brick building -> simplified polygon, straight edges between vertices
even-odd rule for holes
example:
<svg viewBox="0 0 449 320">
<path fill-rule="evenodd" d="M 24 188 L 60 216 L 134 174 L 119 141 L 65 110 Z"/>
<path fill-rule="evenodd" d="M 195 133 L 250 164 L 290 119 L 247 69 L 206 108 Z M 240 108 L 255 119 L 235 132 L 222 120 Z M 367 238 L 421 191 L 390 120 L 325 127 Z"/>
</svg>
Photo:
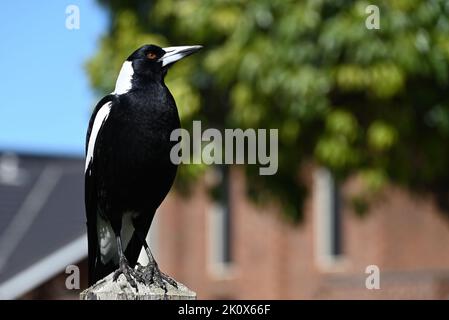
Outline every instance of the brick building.
<svg viewBox="0 0 449 320">
<path fill-rule="evenodd" d="M 447 218 L 436 206 L 430 196 L 416 196 L 394 186 L 388 187 L 371 207 L 369 213 L 360 218 L 347 204 L 348 195 L 360 187 L 354 178 L 336 190 L 330 173 L 321 169 L 307 170 L 310 174 L 305 177 L 311 192 L 305 204 L 303 222 L 295 225 L 285 220 L 276 205 L 257 207 L 245 197 L 245 179 L 240 167 L 233 167 L 228 172 L 220 171 L 221 179 L 216 179 L 217 173 L 207 175 L 197 183 L 188 198 L 171 192 L 159 210 L 150 235 L 151 245 L 162 270 L 196 291 L 199 299 L 414 299 L 445 299 L 449 297 L 449 224 Z M 65 268 L 55 269 L 55 263 L 50 263 L 52 270 L 33 275 L 34 286 L 17 292 L 17 298 L 32 299 L 52 298 L 63 299 L 76 299 L 80 290 L 67 290 Z M 81 289 L 86 287 L 86 260 L 60 248 L 70 248 L 73 244 L 61 241 L 61 246 L 56 246 L 44 224 L 37 223 L 33 233 L 41 232 L 46 234 L 38 244 L 46 248 L 45 239 L 55 247 L 55 252 L 65 252 L 61 263 L 79 265 L 81 273 Z M 57 195 L 79 197 L 74 203 L 82 202 L 82 159 L 56 160 L 60 163 L 80 162 L 79 178 L 75 175 L 69 184 L 61 185 L 47 196 L 58 204 Z M 365 287 L 366 267 L 374 264 L 380 268 L 380 290 L 370 290 Z M 32 167 L 45 167 L 45 163 L 55 164 L 54 158 L 19 156 L 25 173 L 31 160 L 41 164 Z M 50 261 L 55 253 L 47 253 L 41 257 L 34 251 L 34 262 L 30 261 L 29 270 L 42 270 L 43 261 Z M 222 196 L 213 200 L 207 190 L 212 181 L 221 181 Z M 65 226 L 77 235 L 80 223 Z M 70 221 L 84 221 L 84 212 L 80 209 L 79 215 Z M 17 251 L 17 255 L 27 255 L 26 246 L 22 246 L 22 250 Z M 13 190 L 17 187 L 3 184 L 4 190 Z M 15 273 L 10 267 L 7 272 Z M 5 283 L 13 280 L 4 278 Z"/>
<path fill-rule="evenodd" d="M 449 221 L 438 209 L 430 197 L 418 198 L 396 187 L 388 187 L 366 216 L 360 217 L 344 201 L 345 197 L 358 187 L 355 180 L 347 182 L 338 193 L 334 192 L 332 179 L 326 171 L 316 169 L 308 179 L 313 191 L 305 204 L 304 221 L 297 226 L 285 221 L 275 206 L 261 208 L 253 205 L 245 196 L 245 181 L 241 171 L 235 168 L 230 172 L 229 187 L 229 228 L 226 223 L 225 210 L 217 210 L 217 204 L 211 201 L 207 194 L 204 181 L 198 184 L 190 198 L 186 200 L 171 194 L 160 209 L 157 225 L 157 255 L 163 269 L 197 291 L 199 298 L 218 299 L 312 299 L 449 299 Z M 368 290 L 364 284 L 368 275 L 365 271 L 368 265 L 377 265 L 380 270 L 380 290 Z M 229 245 L 230 257 L 225 252 Z"/>
</svg>

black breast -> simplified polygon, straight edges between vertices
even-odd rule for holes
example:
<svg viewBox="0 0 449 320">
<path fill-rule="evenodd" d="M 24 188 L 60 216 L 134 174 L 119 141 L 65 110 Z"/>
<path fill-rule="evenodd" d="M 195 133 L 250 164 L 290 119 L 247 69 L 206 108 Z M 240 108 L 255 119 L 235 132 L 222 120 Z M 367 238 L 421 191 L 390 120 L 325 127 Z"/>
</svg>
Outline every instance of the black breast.
<svg viewBox="0 0 449 320">
<path fill-rule="evenodd" d="M 170 189 L 176 175 L 177 167 L 170 161 L 170 151 L 175 142 L 170 142 L 170 135 L 172 131 L 180 127 L 178 112 L 173 98 L 167 88 L 161 84 L 151 90 L 132 91 L 118 97 L 112 106 L 110 114 L 105 124 L 101 139 L 102 156 L 96 166 L 103 177 L 104 184 L 102 188 L 110 202 L 106 205 L 111 213 L 121 214 L 125 211 L 150 212 L 155 210 L 160 204 Z"/>
</svg>

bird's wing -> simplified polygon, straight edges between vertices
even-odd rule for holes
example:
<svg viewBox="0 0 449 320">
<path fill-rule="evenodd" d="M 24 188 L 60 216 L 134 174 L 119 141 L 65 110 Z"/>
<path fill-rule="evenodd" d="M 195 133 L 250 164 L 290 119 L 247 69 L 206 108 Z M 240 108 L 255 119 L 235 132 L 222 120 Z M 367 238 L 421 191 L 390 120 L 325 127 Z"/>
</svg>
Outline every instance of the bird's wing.
<svg viewBox="0 0 449 320">
<path fill-rule="evenodd" d="M 98 156 L 101 152 L 101 148 L 95 144 L 99 136 L 101 136 L 102 130 L 107 119 L 113 102 L 113 97 L 109 95 L 102 99 L 95 108 L 90 120 L 86 138 L 86 152 L 85 175 L 85 206 L 87 222 L 88 238 L 88 258 L 89 286 L 114 270 L 114 267 L 108 267 L 102 264 L 99 258 L 99 242 L 97 232 L 97 221 L 99 208 L 99 204 L 97 182 L 97 174 L 96 174 L 94 157 Z"/>
</svg>

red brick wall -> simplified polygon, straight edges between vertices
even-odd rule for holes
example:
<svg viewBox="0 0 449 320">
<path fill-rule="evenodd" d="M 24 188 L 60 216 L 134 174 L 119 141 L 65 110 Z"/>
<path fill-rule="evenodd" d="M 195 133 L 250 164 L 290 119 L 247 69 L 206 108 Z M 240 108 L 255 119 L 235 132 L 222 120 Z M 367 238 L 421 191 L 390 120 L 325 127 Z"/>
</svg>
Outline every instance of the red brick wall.
<svg viewBox="0 0 449 320">
<path fill-rule="evenodd" d="M 430 197 L 418 197 L 396 187 L 388 187 L 370 209 L 369 213 L 362 217 L 357 216 L 347 204 L 343 209 L 343 242 L 344 260 L 333 269 L 324 270 L 317 266 L 314 254 L 314 220 L 313 193 L 305 203 L 303 224 L 293 225 L 286 221 L 275 206 L 256 207 L 245 197 L 245 180 L 241 171 L 235 168 L 231 172 L 232 246 L 233 262 L 232 267 L 226 277 L 218 277 L 212 273 L 208 261 L 207 211 L 212 204 L 203 182 L 199 182 L 188 198 L 171 193 L 160 208 L 156 257 L 162 269 L 197 292 L 199 299 L 368 299 L 449 299 L 449 224 L 447 218 L 440 213 Z M 66 291 L 64 284 L 67 275 L 63 273 L 23 297 L 27 299 L 44 298 L 77 299 L 79 291 Z M 381 273 L 380 290 L 369 290 L 365 288 L 365 267 L 374 264 L 380 267 Z M 360 186 L 354 178 L 343 186 L 342 191 L 344 200 Z M 306 170 L 306 180 L 312 185 L 311 170 Z M 80 264 L 85 275 L 86 267 L 85 261 Z M 85 276 L 82 288 L 86 286 Z"/>
<path fill-rule="evenodd" d="M 343 240 L 344 260 L 334 272 L 321 270 L 316 264 L 314 254 L 313 213 L 313 194 L 305 204 L 305 217 L 302 224 L 293 225 L 284 220 L 276 206 L 256 207 L 245 197 L 245 181 L 241 172 L 234 168 L 231 172 L 232 240 L 233 266 L 227 278 L 221 280 L 212 274 L 208 265 L 207 252 L 209 241 L 207 237 L 207 211 L 211 203 L 203 183 L 199 183 L 190 197 L 186 198 L 173 194 L 168 197 L 159 211 L 160 217 L 158 247 L 158 257 L 161 268 L 197 292 L 199 298 L 274 299 L 320 299 L 335 298 L 339 299 L 354 298 L 370 299 L 383 298 L 449 298 L 447 275 L 449 271 L 449 223 L 434 205 L 431 198 L 419 198 L 395 187 L 388 187 L 366 216 L 358 217 L 347 204 L 343 210 Z M 381 272 L 381 290 L 369 290 L 365 288 L 365 267 L 372 264 L 379 265 Z M 358 187 L 356 182 L 348 182 L 343 188 L 343 197 Z"/>
</svg>

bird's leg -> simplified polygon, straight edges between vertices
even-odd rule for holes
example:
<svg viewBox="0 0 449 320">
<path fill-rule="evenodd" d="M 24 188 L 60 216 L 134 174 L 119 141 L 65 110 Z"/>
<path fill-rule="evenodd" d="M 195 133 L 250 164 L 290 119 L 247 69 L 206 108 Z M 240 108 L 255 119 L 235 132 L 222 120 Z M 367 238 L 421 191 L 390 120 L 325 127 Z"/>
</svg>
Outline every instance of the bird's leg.
<svg viewBox="0 0 449 320">
<path fill-rule="evenodd" d="M 118 235 L 117 237 L 116 235 L 119 258 L 119 268 L 115 271 L 113 276 L 113 280 L 116 281 L 120 275 L 121 274 L 123 274 L 130 285 L 137 290 L 138 290 L 136 282 L 133 278 L 133 276 L 137 279 L 139 279 L 139 275 L 130 267 L 129 263 L 124 254 L 122 247 L 122 243 L 120 235 Z"/>
<path fill-rule="evenodd" d="M 177 288 L 177 282 L 164 273 L 160 271 L 157 263 L 155 260 L 147 243 L 144 234 L 140 232 L 136 232 L 138 238 L 141 242 L 148 256 L 149 262 L 147 266 L 142 266 L 138 263 L 138 271 L 142 272 L 146 281 L 147 285 L 154 283 L 156 284 L 166 292 L 167 292 L 166 286 L 164 281 Z"/>
</svg>

